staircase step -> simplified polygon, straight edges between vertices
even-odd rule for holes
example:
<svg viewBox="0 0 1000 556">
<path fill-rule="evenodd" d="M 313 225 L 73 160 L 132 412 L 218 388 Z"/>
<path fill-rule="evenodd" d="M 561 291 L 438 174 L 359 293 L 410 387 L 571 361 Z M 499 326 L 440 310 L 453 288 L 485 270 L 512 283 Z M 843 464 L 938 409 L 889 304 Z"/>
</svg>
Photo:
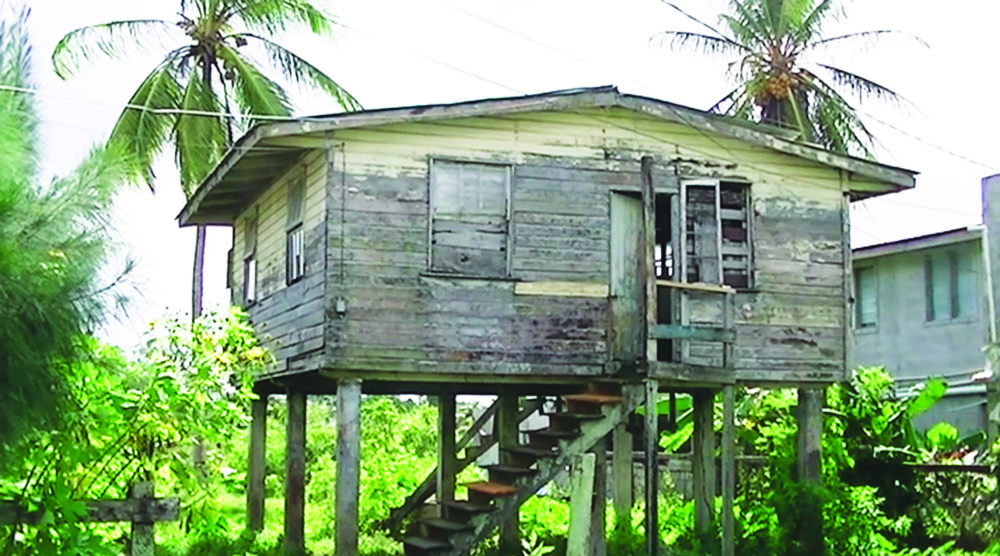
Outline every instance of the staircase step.
<svg viewBox="0 0 1000 556">
<path fill-rule="evenodd" d="M 476 481 L 478 482 L 467 483 L 463 485 L 471 491 L 495 497 L 507 496 L 516 494 L 517 488 L 509 485 L 487 481 Z"/>
<path fill-rule="evenodd" d="M 452 533 L 469 530 L 474 528 L 471 524 L 439 518 L 422 519 L 418 522 L 423 526 L 428 537 L 436 539 L 446 540 Z"/>
<path fill-rule="evenodd" d="M 445 552 L 450 550 L 452 547 L 451 543 L 445 541 L 420 537 L 408 537 L 403 540 L 404 547 L 404 551 L 407 556 L 420 556 Z"/>
<path fill-rule="evenodd" d="M 560 440 L 570 440 L 579 437 L 581 433 L 577 431 L 556 430 L 550 429 L 542 429 L 528 432 L 530 446 L 547 449 L 552 448 L 557 448 Z"/>
<path fill-rule="evenodd" d="M 514 495 L 518 492 L 517 488 L 509 485 L 490 481 L 480 481 L 463 485 L 468 489 L 469 501 L 478 504 L 486 504 L 491 502 L 495 499 Z"/>
<path fill-rule="evenodd" d="M 568 431 L 578 431 L 583 423 L 588 422 L 598 421 L 604 418 L 603 414 L 599 413 L 576 413 L 560 412 L 545 415 L 549 418 L 549 428 L 553 430 Z"/>
<path fill-rule="evenodd" d="M 522 445 L 514 448 L 505 448 L 501 450 L 510 455 L 511 459 L 510 464 L 523 467 L 529 467 L 540 459 L 557 457 L 557 453 L 549 449 Z"/>
<path fill-rule="evenodd" d="M 594 394 L 585 393 L 581 394 L 573 394 L 562 396 L 568 402 L 575 402 L 602 405 L 617 405 L 626 402 L 625 398 L 621 396 L 601 394 Z"/>
<path fill-rule="evenodd" d="M 536 474 L 538 470 L 520 466 L 498 465 L 488 465 L 483 467 L 488 471 L 491 481 L 508 484 L 512 483 L 521 477 L 530 476 Z"/>
<path fill-rule="evenodd" d="M 475 515 L 492 512 L 496 507 L 489 504 L 476 504 L 466 501 L 449 501 L 442 504 L 448 518 L 452 520 L 467 520 Z"/>
<path fill-rule="evenodd" d="M 617 405 L 625 403 L 626 399 L 620 396 L 601 394 L 584 393 L 582 394 L 573 394 L 562 396 L 566 402 L 568 411 L 572 413 L 585 413 L 600 414 L 602 406 L 611 405 Z"/>
</svg>

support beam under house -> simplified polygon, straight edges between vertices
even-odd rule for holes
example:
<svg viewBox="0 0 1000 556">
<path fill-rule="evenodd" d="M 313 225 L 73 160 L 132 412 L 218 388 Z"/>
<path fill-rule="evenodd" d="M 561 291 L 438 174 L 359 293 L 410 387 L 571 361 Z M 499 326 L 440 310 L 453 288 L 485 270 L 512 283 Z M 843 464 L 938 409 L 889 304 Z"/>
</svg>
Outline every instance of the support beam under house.
<svg viewBox="0 0 1000 556">
<path fill-rule="evenodd" d="M 500 463 L 506 465 L 515 464 L 507 450 L 516 448 L 519 443 L 518 418 L 519 404 L 518 395 L 511 393 L 501 393 L 499 399 L 496 431 L 498 439 Z M 510 518 L 502 522 L 500 530 L 500 554 L 521 554 L 519 522 L 519 512 L 515 511 Z"/>
<path fill-rule="evenodd" d="M 261 394 L 258 399 L 251 402 L 251 419 L 248 464 L 247 507 L 247 526 L 249 530 L 258 532 L 263 530 L 265 511 L 265 478 L 266 456 L 266 424 L 268 404 L 268 398 L 267 394 Z"/>
<path fill-rule="evenodd" d="M 360 466 L 360 425 L 361 379 L 343 379 L 337 382 L 337 463 L 335 492 L 336 516 L 335 547 L 337 556 L 358 556 L 358 511 Z"/>
<path fill-rule="evenodd" d="M 644 446 L 645 456 L 645 515 L 646 549 L 649 556 L 657 556 L 660 542 L 658 524 L 659 464 L 658 460 L 659 444 L 658 411 L 659 383 L 654 379 L 648 379 L 645 384 L 645 442 Z"/>
<path fill-rule="evenodd" d="M 439 510 L 443 513 L 438 517 L 444 517 L 444 503 L 454 501 L 455 493 L 457 469 L 456 446 L 456 399 L 454 394 L 439 396 L 438 403 L 438 422 L 439 444 L 436 486 L 436 498 Z"/>
<path fill-rule="evenodd" d="M 286 553 L 294 555 L 305 553 L 304 533 L 305 519 L 305 443 L 307 395 L 300 391 L 288 391 L 287 396 L 286 458 L 284 535 L 284 548 Z"/>
<path fill-rule="evenodd" d="M 707 390 L 698 390 L 693 393 L 693 416 L 694 424 L 692 444 L 692 464 L 695 530 L 699 534 L 705 534 L 711 530 L 714 514 L 715 482 L 716 478 L 714 449 L 714 392 Z"/>
</svg>

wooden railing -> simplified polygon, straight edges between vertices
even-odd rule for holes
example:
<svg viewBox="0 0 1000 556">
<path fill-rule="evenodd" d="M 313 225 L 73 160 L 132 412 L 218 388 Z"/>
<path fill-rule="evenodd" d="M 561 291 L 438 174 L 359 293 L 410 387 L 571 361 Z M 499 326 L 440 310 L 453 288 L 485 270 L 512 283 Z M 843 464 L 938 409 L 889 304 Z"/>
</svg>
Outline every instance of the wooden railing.
<svg viewBox="0 0 1000 556">
<path fill-rule="evenodd" d="M 701 341 L 718 342 L 722 344 L 722 368 L 729 368 L 733 366 L 733 349 L 736 338 L 734 323 L 734 303 L 735 291 L 731 286 L 705 283 L 691 283 L 666 280 L 656 280 L 657 295 L 661 295 L 660 289 L 672 290 L 677 293 L 678 308 L 675 312 L 681 322 L 673 324 L 650 323 L 648 327 L 648 340 L 672 340 L 680 342 L 680 362 L 685 363 L 689 361 L 690 341 Z M 721 319 L 717 326 L 691 323 L 690 295 L 718 295 L 721 311 Z"/>
</svg>

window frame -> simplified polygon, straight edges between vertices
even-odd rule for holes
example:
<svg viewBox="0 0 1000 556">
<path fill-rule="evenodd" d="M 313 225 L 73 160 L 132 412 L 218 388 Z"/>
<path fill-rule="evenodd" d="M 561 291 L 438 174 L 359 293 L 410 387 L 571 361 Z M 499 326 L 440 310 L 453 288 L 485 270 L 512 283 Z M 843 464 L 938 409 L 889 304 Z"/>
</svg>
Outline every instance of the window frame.
<svg viewBox="0 0 1000 556">
<path fill-rule="evenodd" d="M 305 218 L 307 186 L 305 172 L 303 168 L 302 171 L 296 173 L 287 187 L 286 200 L 287 208 L 285 254 L 285 279 L 287 287 L 304 279 L 306 267 L 305 240 L 304 223 Z M 297 191 L 302 194 L 296 196 Z M 295 207 L 296 202 L 299 206 Z"/>
<path fill-rule="evenodd" d="M 513 193 L 515 173 L 514 163 L 433 156 L 428 158 L 427 187 L 427 264 L 425 273 L 429 275 L 449 276 L 490 280 L 508 280 L 512 278 L 513 252 L 513 222 L 514 214 Z M 435 210 L 434 197 L 435 167 L 439 164 L 481 166 L 505 169 L 505 192 L 504 214 L 505 230 L 504 253 L 505 258 L 503 275 L 480 274 L 436 269 L 434 263 L 434 219 Z"/>
<path fill-rule="evenodd" d="M 852 322 L 854 330 L 864 333 L 877 331 L 880 315 L 879 290 L 879 274 L 875 265 L 869 264 L 853 268 L 853 316 Z M 872 276 L 872 288 L 874 292 L 875 308 L 875 313 L 874 320 L 871 324 L 865 325 L 862 320 L 862 303 L 864 299 L 862 292 L 860 276 L 861 272 L 870 272 Z"/>
<path fill-rule="evenodd" d="M 256 206 L 244 221 L 243 248 L 243 270 L 242 299 L 244 306 L 249 307 L 257 303 L 258 299 L 257 266 L 257 245 L 259 238 L 259 216 Z"/>
<path fill-rule="evenodd" d="M 973 322 L 978 320 L 979 304 L 977 300 L 979 290 L 977 272 L 975 268 L 969 271 L 974 275 L 967 287 L 973 288 L 968 296 L 962 296 L 962 259 L 968 257 L 961 252 L 961 247 L 954 247 L 943 249 L 937 249 L 926 252 L 921 258 L 923 268 L 924 292 L 925 301 L 924 324 L 930 326 L 961 322 Z M 946 261 L 946 283 L 939 286 L 946 289 L 948 308 L 946 316 L 938 315 L 935 301 L 936 281 L 934 280 L 935 270 L 941 261 Z M 974 257 L 968 260 L 975 266 Z"/>
<path fill-rule="evenodd" d="M 725 275 L 724 252 L 716 254 L 720 263 L 719 274 L 719 284 L 729 285 L 739 292 L 754 291 L 756 284 L 754 273 L 754 224 L 752 184 L 749 180 L 738 178 L 716 178 L 691 176 L 679 179 L 679 188 L 680 236 L 679 240 L 680 248 L 675 256 L 680 255 L 681 262 L 677 279 L 687 282 L 691 259 L 687 250 L 688 193 L 690 187 L 714 188 L 716 235 L 719 247 L 724 247 L 722 208 L 721 197 L 723 184 L 741 185 L 744 191 L 744 224 L 746 228 L 746 286 L 738 286 L 727 284 Z"/>
</svg>

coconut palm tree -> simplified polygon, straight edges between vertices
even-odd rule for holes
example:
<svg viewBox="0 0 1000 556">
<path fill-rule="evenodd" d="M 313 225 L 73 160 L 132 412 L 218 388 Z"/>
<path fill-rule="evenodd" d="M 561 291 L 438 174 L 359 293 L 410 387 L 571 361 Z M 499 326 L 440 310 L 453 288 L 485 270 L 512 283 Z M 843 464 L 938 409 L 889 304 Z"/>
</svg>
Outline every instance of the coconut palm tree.
<svg viewBox="0 0 1000 556">
<path fill-rule="evenodd" d="M 269 69 L 291 83 L 312 87 L 329 94 L 346 111 L 360 108 L 359 102 L 327 74 L 272 40 L 272 36 L 283 31 L 304 28 L 317 35 L 330 35 L 335 23 L 308 0 L 180 0 L 178 21 L 126 20 L 79 28 L 63 36 L 52 53 L 56 72 L 65 79 L 79 69 L 82 62 L 101 56 L 119 56 L 150 45 L 165 46 L 166 54 L 137 88 L 112 131 L 109 144 L 131 154 L 133 179 L 154 186 L 153 164 L 166 145 L 172 143 L 183 192 L 189 197 L 227 150 L 235 136 L 265 117 L 291 117 L 290 101 L 284 87 L 266 74 Z M 204 262 L 205 226 L 197 227 L 192 296 L 192 318 L 202 313 L 202 270 Z"/>
<path fill-rule="evenodd" d="M 852 95 L 859 101 L 869 98 L 899 103 L 902 99 L 892 90 L 860 75 L 821 61 L 825 49 L 864 41 L 871 42 L 898 31 L 876 30 L 832 36 L 823 36 L 823 26 L 840 15 L 831 0 L 731 0 L 728 13 L 719 14 L 719 26 L 714 26 L 689 14 L 672 2 L 664 2 L 700 27 L 700 31 L 666 30 L 657 36 L 675 46 L 692 48 L 697 51 L 730 56 L 729 74 L 737 86 L 709 110 L 740 118 L 792 129 L 800 140 L 816 143 L 836 152 L 869 156 L 874 138 L 847 97 Z"/>
</svg>

